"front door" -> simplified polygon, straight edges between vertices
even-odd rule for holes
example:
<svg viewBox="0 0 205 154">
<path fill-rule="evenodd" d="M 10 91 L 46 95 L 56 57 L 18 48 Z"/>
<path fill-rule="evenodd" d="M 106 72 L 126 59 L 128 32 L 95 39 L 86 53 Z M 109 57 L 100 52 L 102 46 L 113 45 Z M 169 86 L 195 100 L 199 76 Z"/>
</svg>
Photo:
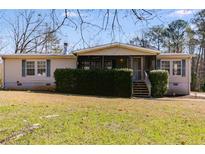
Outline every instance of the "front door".
<svg viewBox="0 0 205 154">
<path fill-rule="evenodd" d="M 133 57 L 133 80 L 136 81 L 142 80 L 143 76 L 142 78 L 143 74 L 143 68 L 142 61 L 142 57 Z"/>
</svg>

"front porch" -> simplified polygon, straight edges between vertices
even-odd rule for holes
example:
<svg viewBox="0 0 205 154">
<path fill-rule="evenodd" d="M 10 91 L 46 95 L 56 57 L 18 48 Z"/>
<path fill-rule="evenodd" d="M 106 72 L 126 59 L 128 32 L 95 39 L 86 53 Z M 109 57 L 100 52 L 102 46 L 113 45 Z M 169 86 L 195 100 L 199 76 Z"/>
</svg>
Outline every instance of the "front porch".
<svg viewBox="0 0 205 154">
<path fill-rule="evenodd" d="M 80 69 L 115 69 L 126 68 L 131 69 L 133 70 L 133 74 L 132 79 L 133 80 L 132 85 L 132 97 L 150 97 L 151 95 L 151 84 L 148 77 L 147 73 L 152 70 L 157 68 L 156 67 L 156 56 L 154 55 L 151 55 L 147 56 L 78 56 L 77 63 L 77 67 Z"/>
<path fill-rule="evenodd" d="M 140 96 L 144 95 L 149 96 L 151 95 L 151 85 L 149 81 L 148 74 L 149 71 L 156 69 L 156 65 L 157 61 L 156 58 L 159 53 L 160 55 L 160 51 L 155 50 L 136 46 L 128 44 L 118 43 L 110 43 L 112 44 L 107 44 L 94 47 L 86 49 L 84 49 L 74 53 L 77 57 L 77 68 L 82 69 L 115 69 L 126 68 L 131 69 L 133 70 L 132 83 L 132 96 Z"/>
<path fill-rule="evenodd" d="M 132 69 L 133 71 L 133 81 L 144 81 L 146 76 L 145 77 L 145 72 L 148 72 L 154 69 L 156 69 L 156 56 L 154 55 L 147 55 L 145 56 L 78 56 L 77 63 L 77 68 L 82 69 L 116 69 L 125 68 Z"/>
</svg>

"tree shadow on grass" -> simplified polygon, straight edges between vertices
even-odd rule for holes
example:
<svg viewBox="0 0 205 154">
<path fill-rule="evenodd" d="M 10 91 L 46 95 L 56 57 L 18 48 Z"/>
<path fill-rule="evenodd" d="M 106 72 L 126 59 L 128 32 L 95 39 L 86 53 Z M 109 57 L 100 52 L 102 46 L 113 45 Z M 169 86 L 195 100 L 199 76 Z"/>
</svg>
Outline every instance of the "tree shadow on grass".
<svg viewBox="0 0 205 154">
<path fill-rule="evenodd" d="M 179 101 L 187 99 L 192 99 L 194 100 L 199 99 L 203 99 L 203 98 L 191 96 L 189 95 L 183 95 L 171 96 L 167 96 L 160 98 L 149 97 L 145 98 L 139 97 L 131 97 L 127 98 L 123 97 L 107 96 L 92 95 L 76 94 L 72 94 L 62 93 L 54 91 L 38 90 L 2 90 L 5 91 L 15 91 L 31 93 L 48 94 L 52 94 L 56 95 L 54 94 L 65 96 L 74 96 L 78 97 L 76 96 L 96 98 L 113 99 L 124 99 L 131 100 L 129 99 L 136 100 L 134 99 L 139 100 L 149 100 L 158 102 L 159 101 L 168 101 L 166 102 L 175 101 Z"/>
<path fill-rule="evenodd" d="M 96 95 L 92 95 L 86 94 L 88 95 L 82 94 L 77 94 L 69 93 L 71 94 L 57 92 L 55 91 L 49 91 L 35 90 L 24 90 L 25 92 L 32 93 L 47 94 L 54 94 L 66 96 L 74 96 L 78 97 L 76 96 L 87 97 L 97 98 L 112 99 L 132 99 L 130 98 L 121 97 L 109 96 L 104 96 Z M 14 90 L 17 91 L 23 91 L 21 90 Z"/>
</svg>

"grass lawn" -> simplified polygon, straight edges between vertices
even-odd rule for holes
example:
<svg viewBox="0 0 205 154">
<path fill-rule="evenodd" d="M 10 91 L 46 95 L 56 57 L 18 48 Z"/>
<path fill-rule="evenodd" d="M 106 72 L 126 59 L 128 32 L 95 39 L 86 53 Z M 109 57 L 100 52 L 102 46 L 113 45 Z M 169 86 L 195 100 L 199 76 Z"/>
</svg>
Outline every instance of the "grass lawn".
<svg viewBox="0 0 205 154">
<path fill-rule="evenodd" d="M 4 144 L 205 144 L 205 100 L 195 99 L 170 98 L 156 99 L 133 99 L 111 98 L 65 95 L 59 94 L 54 94 L 13 91 L 0 91 L 0 141 L 1 141 L 22 129 L 35 124 L 39 125 L 40 127 L 23 135 L 22 134 L 8 140 Z"/>
</svg>

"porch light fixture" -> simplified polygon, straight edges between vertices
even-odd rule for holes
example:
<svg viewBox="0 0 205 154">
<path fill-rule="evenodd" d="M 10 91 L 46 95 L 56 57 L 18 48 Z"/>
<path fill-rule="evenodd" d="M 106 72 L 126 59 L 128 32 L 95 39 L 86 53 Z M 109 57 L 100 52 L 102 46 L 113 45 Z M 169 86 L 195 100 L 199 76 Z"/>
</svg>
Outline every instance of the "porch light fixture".
<svg viewBox="0 0 205 154">
<path fill-rule="evenodd" d="M 120 58 L 120 62 L 123 62 L 123 58 Z"/>
</svg>

